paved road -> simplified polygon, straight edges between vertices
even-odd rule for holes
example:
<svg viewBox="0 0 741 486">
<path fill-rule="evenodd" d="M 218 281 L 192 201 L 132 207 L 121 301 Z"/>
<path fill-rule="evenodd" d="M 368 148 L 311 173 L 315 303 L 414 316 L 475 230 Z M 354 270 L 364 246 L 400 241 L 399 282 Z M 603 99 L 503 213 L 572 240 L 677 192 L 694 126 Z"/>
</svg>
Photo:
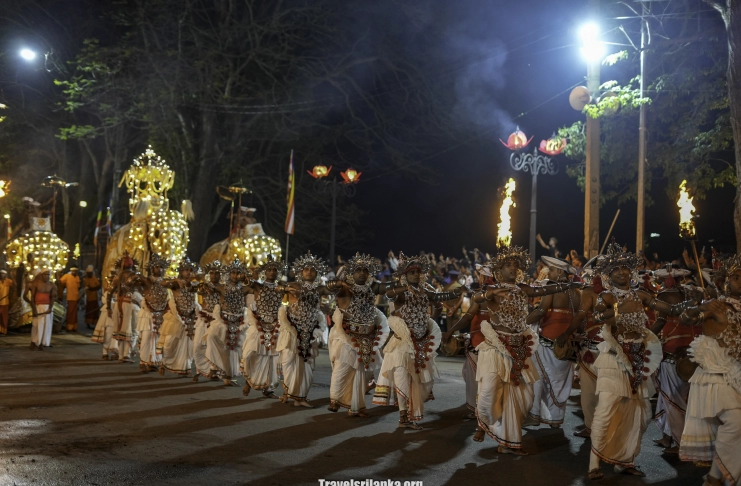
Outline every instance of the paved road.
<svg viewBox="0 0 741 486">
<path fill-rule="evenodd" d="M 638 463 L 648 475 L 643 479 L 616 475 L 605 465 L 606 478 L 595 484 L 586 479 L 589 443 L 571 435 L 581 422 L 577 395 L 572 396 L 564 429 L 539 428 L 527 430 L 523 446 L 533 454 L 527 457 L 501 456 L 495 452 L 496 444 L 489 439 L 481 445 L 470 440 L 475 424 L 463 419 L 463 382 L 460 376 L 461 358 L 439 358 L 442 377 L 435 386 L 436 400 L 427 404 L 423 431 L 397 430 L 398 412 L 390 407 L 371 407 L 371 418 L 361 419 L 327 412 L 330 372 L 326 351 L 321 354 L 310 398 L 316 409 L 299 409 L 253 394 L 244 399 L 239 388 L 227 388 L 216 382 L 193 383 L 190 379 L 139 373 L 137 365 L 100 361 L 100 348 L 82 335 L 53 336 L 53 348 L 41 352 L 28 350 L 28 335 L 0 338 L 0 485 L 221 485 L 244 484 L 275 485 L 318 485 L 318 479 L 338 480 L 361 479 L 422 480 L 425 486 L 466 484 L 548 486 L 592 484 L 617 485 L 700 485 L 706 471 L 662 455 L 650 440 L 661 436 L 655 426 L 649 427 Z"/>
</svg>

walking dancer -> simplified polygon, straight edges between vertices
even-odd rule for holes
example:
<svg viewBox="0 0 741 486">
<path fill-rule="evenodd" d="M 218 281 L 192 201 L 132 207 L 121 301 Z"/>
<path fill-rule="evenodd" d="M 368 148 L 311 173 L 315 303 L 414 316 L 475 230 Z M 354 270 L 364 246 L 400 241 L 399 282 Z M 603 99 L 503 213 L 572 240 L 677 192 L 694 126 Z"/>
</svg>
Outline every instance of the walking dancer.
<svg viewBox="0 0 741 486">
<path fill-rule="evenodd" d="M 434 359 L 440 343 L 441 333 L 439 327 L 430 316 L 430 304 L 434 301 L 436 314 L 440 312 L 441 308 L 440 302 L 456 299 L 466 288 L 460 287 L 452 292 L 435 292 L 433 288 L 426 283 L 426 275 L 430 268 L 430 262 L 423 256 L 408 257 L 400 252 L 398 267 L 395 276 L 397 280 L 387 292 L 386 296 L 393 301 L 395 310 L 388 320 L 389 328 L 394 334 L 384 348 L 384 358 L 372 403 L 379 405 L 388 405 L 397 402 L 399 409 L 399 427 L 419 430 L 423 427 L 416 423 L 424 417 L 424 402 L 434 399 L 433 391 L 434 379 L 439 375 Z"/>
<path fill-rule="evenodd" d="M 214 308 L 212 321 L 205 338 L 207 344 L 206 351 L 206 357 L 211 367 L 210 376 L 220 376 L 225 386 L 239 386 L 235 378 L 241 374 L 240 367 L 241 351 L 244 339 L 245 320 L 245 296 L 249 290 L 242 281 L 248 273 L 237 257 L 230 265 L 221 267 L 223 273 L 228 273 L 229 277 L 226 283 L 214 285 L 214 289 L 220 294 L 220 301 Z"/>
<path fill-rule="evenodd" d="M 137 330 L 140 336 L 139 348 L 140 352 L 140 372 L 145 373 L 157 370 L 161 363 L 161 357 L 156 352 L 156 347 L 165 313 L 169 311 L 170 292 L 162 284 L 164 272 L 170 266 L 170 262 L 160 257 L 158 253 L 153 253 L 147 265 L 149 276 L 144 277 L 138 273 L 131 278 L 131 283 L 142 289 L 143 305 L 138 315 Z"/>
<path fill-rule="evenodd" d="M 207 347 L 206 336 L 211 323 L 214 319 L 213 313 L 215 308 L 220 302 L 221 297 L 215 286 L 221 284 L 221 263 L 217 260 L 206 265 L 205 270 L 208 275 L 208 281 L 200 283 L 197 290 L 202 299 L 201 307 L 197 312 L 198 316 L 196 321 L 193 342 L 193 359 L 195 366 L 195 374 L 193 381 L 198 382 L 200 375 L 215 380 L 219 379 L 215 376 L 216 368 L 212 369 L 206 356 L 206 351 Z"/>
<path fill-rule="evenodd" d="M 386 289 L 388 285 L 375 282 L 371 275 L 378 275 L 380 267 L 371 256 L 358 254 L 347 261 L 344 268 L 346 278 L 345 282 L 337 280 L 329 283 L 327 288 L 336 293 L 337 307 L 332 318 L 334 325 L 329 337 L 329 351 L 332 370 L 329 411 L 337 412 L 340 407 L 347 408 L 349 416 L 369 417 L 365 410 L 365 396 L 368 387 L 366 372 L 380 369 L 382 360 L 379 346 L 387 340 L 389 332 L 386 316 L 375 307 L 376 293 Z"/>
<path fill-rule="evenodd" d="M 489 317 L 490 303 L 484 299 L 484 290 L 474 294 L 471 300 L 471 305 L 467 311 L 449 330 L 442 334 L 442 343 L 446 343 L 456 331 L 463 328 L 470 323 L 469 330 L 469 337 L 466 341 L 465 360 L 463 365 L 462 374 L 465 384 L 465 403 L 470 412 L 464 419 L 476 419 L 476 404 L 478 388 L 476 377 L 478 362 L 478 352 L 475 348 L 485 340 L 481 330 L 481 323 Z M 491 270 L 486 265 L 475 264 L 480 277 L 482 288 L 495 283 L 492 277 Z"/>
<path fill-rule="evenodd" d="M 106 299 L 106 309 L 108 316 L 112 318 L 114 325 L 113 339 L 118 342 L 118 362 L 133 363 L 132 352 L 136 345 L 138 336 L 136 326 L 142 297 L 133 281 L 138 275 L 137 268 L 138 262 L 129 256 L 129 252 L 125 251 L 123 257 L 116 261 L 114 266 L 118 271 L 111 284 L 111 288 Z M 115 306 L 111 305 L 115 299 Z"/>
<path fill-rule="evenodd" d="M 34 271 L 35 274 L 29 290 L 25 293 L 24 298 L 31 306 L 33 318 L 32 327 L 32 335 L 31 350 L 37 349 L 42 352 L 45 347 L 51 347 L 50 342 L 51 338 L 53 321 L 52 306 L 56 299 L 57 293 L 56 286 L 50 281 L 51 273 L 50 269 L 42 268 L 44 269 Z"/>
<path fill-rule="evenodd" d="M 578 347 L 576 356 L 579 373 L 580 393 L 580 401 L 585 424 L 577 429 L 573 435 L 584 438 L 589 438 L 591 434 L 592 421 L 597 404 L 598 396 L 596 389 L 597 372 L 594 363 L 599 355 L 598 344 L 603 341 L 600 335 L 601 323 L 595 323 L 593 315 L 598 296 L 603 290 L 600 276 L 594 276 L 593 264 L 595 257 L 584 265 L 584 270 L 581 276 L 586 285 L 581 292 L 581 303 L 569 329 L 556 340 L 558 345 L 563 345 L 576 330 L 581 330 L 581 341 Z"/>
<path fill-rule="evenodd" d="M 671 317 L 659 312 L 651 331 L 661 338 L 663 358 L 658 371 L 659 394 L 654 417 L 663 435 L 662 439 L 654 440 L 657 445 L 664 447 L 663 452 L 667 454 L 678 454 L 681 437 L 684 427 L 690 384 L 682 380 L 677 373 L 676 361 L 685 357 L 692 341 L 701 331 L 701 327 L 682 324 L 677 317 Z M 677 285 L 676 279 L 690 274 L 689 270 L 669 268 L 656 270 L 653 276 L 663 280 L 657 296 L 658 300 L 671 304 L 677 304 L 686 300 L 684 290 Z"/>
<path fill-rule="evenodd" d="M 559 360 L 554 354 L 554 345 L 557 339 L 570 329 L 573 319 L 575 309 L 579 308 L 581 302 L 579 290 L 572 288 L 565 292 L 542 297 L 537 308 L 528 316 L 526 323 L 531 324 L 540 321 L 539 344 L 535 353 L 535 363 L 541 378 L 533 384 L 534 402 L 528 418 L 522 426 L 538 426 L 542 423 L 547 424 L 552 428 L 559 428 L 564 421 L 567 400 L 571 392 L 574 373 L 573 362 L 566 360 Z M 565 261 L 543 255 L 542 260 L 547 266 L 549 283 L 568 284 L 570 276 L 576 275 L 576 270 Z"/>
<path fill-rule="evenodd" d="M 118 359 L 118 343 L 113 337 L 115 330 L 114 321 L 108 312 L 100 312 L 91 339 L 92 341 L 103 345 L 102 356 L 102 360 L 111 360 Z M 108 282 L 103 291 L 102 302 L 108 302 L 108 294 L 113 291 L 111 284 L 115 278 L 116 272 L 115 267 L 111 272 Z M 115 296 L 112 296 L 112 305 L 115 305 Z"/>
<path fill-rule="evenodd" d="M 197 295 L 193 280 L 196 265 L 186 256 L 178 266 L 178 279 L 162 280 L 162 286 L 172 290 L 173 296 L 169 304 L 169 311 L 165 315 L 156 350 L 161 357 L 161 364 L 159 370 L 159 375 L 164 376 L 165 370 L 183 376 L 190 376 L 193 358 L 193 340 L 195 332 L 195 323 L 199 307 L 197 300 Z"/>
<path fill-rule="evenodd" d="M 703 335 L 696 338 L 691 345 L 692 358 L 699 366 L 691 377 L 685 425 L 680 444 L 680 459 L 687 461 L 712 461 L 710 472 L 706 478 L 704 485 L 717 486 L 724 484 L 741 485 L 741 383 L 741 255 L 736 255 L 722 262 L 726 279 L 723 296 L 687 310 L 685 317 L 689 323 L 702 324 Z"/>
<path fill-rule="evenodd" d="M 646 476 L 635 465 L 634 461 L 640 451 L 641 439 L 651 419 L 650 399 L 656 390 L 650 377 L 659 367 L 662 356 L 660 340 L 647 328 L 648 318 L 644 310 L 644 306 L 671 316 L 679 315 L 688 303 L 672 305 L 660 301 L 644 290 L 634 290 L 630 288 L 631 278 L 636 279 L 636 271 L 642 259 L 633 253 L 623 252 L 620 246 L 614 243 L 608 246 L 607 254 L 598 258 L 595 267 L 601 275 L 607 289 L 599 295 L 594 317 L 596 321 L 604 323 L 601 334 L 604 341 L 598 345 L 600 354 L 596 361 L 598 401 L 593 420 L 591 434 L 592 443 L 588 475 L 590 479 L 598 479 L 604 476 L 599 468 L 600 460 L 615 465 L 615 472 L 639 476 Z"/>
<path fill-rule="evenodd" d="M 318 351 L 317 341 L 326 327 L 324 315 L 319 308 L 320 295 L 328 295 L 329 291 L 324 287 L 320 287 L 316 277 L 327 274 L 327 267 L 323 260 L 309 253 L 295 260 L 292 269 L 297 281 L 288 285 L 289 299 L 289 307 L 281 306 L 279 313 L 280 333 L 276 349 L 280 354 L 283 377 L 284 394 L 280 397 L 282 402 L 287 403 L 289 399 L 294 399 L 294 406 L 313 407 L 306 399 L 313 380 L 313 367 Z"/>
<path fill-rule="evenodd" d="M 490 318 L 481 323 L 481 331 L 486 339 L 476 348 L 479 354 L 477 374 L 478 388 L 477 412 L 478 424 L 473 440 L 482 443 L 486 434 L 499 443 L 497 452 L 505 454 L 528 455 L 522 448 L 522 424 L 533 404 L 534 397 L 533 384 L 540 379 L 532 358 L 538 344 L 537 337 L 526 321 L 528 314 L 528 298 L 564 292 L 581 284 L 567 283 L 534 287 L 522 283 L 524 272 L 530 265 L 529 253 L 519 246 L 506 246 L 499 249 L 497 255 L 487 263 L 495 273 L 496 284 L 485 289 L 484 299 L 490 304 Z"/>
<path fill-rule="evenodd" d="M 255 269 L 260 280 L 252 280 L 246 290 L 255 295 L 255 302 L 247 308 L 247 327 L 242 353 L 242 371 L 246 383 L 243 389 L 243 395 L 247 397 L 252 389 L 260 390 L 265 398 L 276 398 L 274 391 L 280 383 L 278 369 L 279 355 L 276 349 L 280 326 L 278 317 L 286 287 L 277 283 L 283 275 L 283 265 L 269 254 L 266 261 Z"/>
</svg>

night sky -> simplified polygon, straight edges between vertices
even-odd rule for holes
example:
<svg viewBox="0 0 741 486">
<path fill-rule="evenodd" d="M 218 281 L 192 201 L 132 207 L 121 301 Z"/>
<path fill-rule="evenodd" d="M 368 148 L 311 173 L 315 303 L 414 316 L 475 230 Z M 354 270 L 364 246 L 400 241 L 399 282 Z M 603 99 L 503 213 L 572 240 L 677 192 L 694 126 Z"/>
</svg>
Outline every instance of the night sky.
<svg viewBox="0 0 741 486">
<path fill-rule="evenodd" d="M 472 137 L 478 133 L 488 132 L 473 143 L 464 143 L 429 161 L 430 166 L 440 171 L 439 185 L 432 187 L 395 173 L 375 178 L 358 186 L 358 194 L 353 201 L 368 213 L 364 222 L 376 235 L 359 249 L 381 256 L 390 250 L 414 253 L 423 250 L 459 257 L 461 245 L 493 253 L 495 247 L 500 199 L 498 191 L 510 176 L 517 180 L 513 213 L 513 243 L 528 247 L 531 178 L 528 173 L 514 171 L 509 164 L 510 153 L 497 139 L 505 139 L 517 126 L 529 136 L 534 135 L 529 150 L 556 129 L 584 119 L 584 115 L 572 109 L 568 103 L 569 87 L 584 80 L 586 65 L 579 52 L 577 29 L 585 14 L 585 1 L 549 2 L 532 0 L 516 3 L 468 1 L 458 2 L 446 15 L 448 19 L 442 35 L 463 35 L 453 45 L 474 45 L 468 53 L 462 48 L 461 58 L 479 58 L 483 42 L 491 46 L 492 60 L 459 72 L 457 76 L 473 76 L 475 80 L 469 84 L 486 92 L 482 111 L 491 113 L 490 119 L 470 131 Z M 560 155 L 556 159 L 562 168 L 557 175 L 538 177 L 538 231 L 547 242 L 550 236 L 558 237 L 561 252 L 575 249 L 581 254 L 583 247 L 584 196 L 574 180 L 566 175 L 564 166 L 574 162 Z M 698 249 L 711 245 L 732 250 L 735 243 L 733 229 L 733 200 L 735 188 L 712 189 L 705 201 L 694 200 L 697 211 Z M 650 239 L 647 254 L 658 253 L 661 260 L 679 257 L 685 244 L 678 238 L 678 212 L 674 201 L 667 196 L 665 182 L 654 180 L 651 191 L 656 204 L 647 208 L 645 234 L 658 233 L 661 237 Z M 617 241 L 635 251 L 636 203 L 632 202 L 620 206 L 621 212 L 613 233 Z M 615 202 L 604 204 L 600 214 L 601 245 L 618 207 Z M 602 69 L 602 82 L 613 78 L 611 69 L 625 69 L 620 65 Z M 617 27 L 618 20 L 605 20 L 604 30 Z M 622 24 L 637 30 L 637 21 L 623 20 Z M 367 173 L 362 176 L 371 179 L 373 174 Z"/>
</svg>

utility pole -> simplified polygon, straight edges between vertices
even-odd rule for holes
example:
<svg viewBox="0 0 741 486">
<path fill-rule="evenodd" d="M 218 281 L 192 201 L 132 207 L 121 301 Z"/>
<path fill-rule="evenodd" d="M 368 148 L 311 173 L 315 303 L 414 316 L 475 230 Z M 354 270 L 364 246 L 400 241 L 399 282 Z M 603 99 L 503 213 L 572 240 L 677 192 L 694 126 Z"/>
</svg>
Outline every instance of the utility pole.
<svg viewBox="0 0 741 486">
<path fill-rule="evenodd" d="M 600 199 L 600 120 L 587 115 L 586 120 L 586 156 L 585 179 L 585 204 L 584 227 L 584 256 L 589 259 L 597 255 L 599 251 L 599 221 Z M 600 60 L 589 60 L 587 67 L 587 88 L 593 100 L 597 99 L 599 95 L 600 77 Z M 588 15 L 591 20 L 597 20 L 600 9 L 599 0 L 588 0 Z"/>
<path fill-rule="evenodd" d="M 643 251 L 645 222 L 645 171 L 646 149 L 646 105 L 641 103 L 639 117 L 639 134 L 638 157 L 637 205 L 636 251 L 637 252 Z M 647 13 L 646 7 L 646 3 L 642 1 L 641 29 L 640 66 L 640 97 L 643 98 L 645 91 L 645 83 L 644 70 L 646 50 L 646 42 L 647 34 L 645 17 Z"/>
</svg>

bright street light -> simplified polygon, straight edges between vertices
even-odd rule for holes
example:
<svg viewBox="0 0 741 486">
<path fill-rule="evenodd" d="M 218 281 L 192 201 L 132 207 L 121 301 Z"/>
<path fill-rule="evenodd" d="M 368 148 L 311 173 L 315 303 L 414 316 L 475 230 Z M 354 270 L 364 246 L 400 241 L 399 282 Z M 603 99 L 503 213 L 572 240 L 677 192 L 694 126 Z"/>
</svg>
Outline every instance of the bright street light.
<svg viewBox="0 0 741 486">
<path fill-rule="evenodd" d="M 80 201 L 79 202 L 79 206 L 82 208 L 86 208 L 88 204 L 87 203 L 86 201 L 82 200 Z"/>
<path fill-rule="evenodd" d="M 20 55 L 23 59 L 27 61 L 31 61 L 35 59 L 36 55 L 36 53 L 29 49 L 25 48 L 20 51 Z"/>
<path fill-rule="evenodd" d="M 579 31 L 579 36 L 582 42 L 581 51 L 583 57 L 589 62 L 597 62 L 601 61 L 605 54 L 605 47 L 603 43 L 600 39 L 600 27 L 595 23 L 587 23 Z"/>
</svg>

